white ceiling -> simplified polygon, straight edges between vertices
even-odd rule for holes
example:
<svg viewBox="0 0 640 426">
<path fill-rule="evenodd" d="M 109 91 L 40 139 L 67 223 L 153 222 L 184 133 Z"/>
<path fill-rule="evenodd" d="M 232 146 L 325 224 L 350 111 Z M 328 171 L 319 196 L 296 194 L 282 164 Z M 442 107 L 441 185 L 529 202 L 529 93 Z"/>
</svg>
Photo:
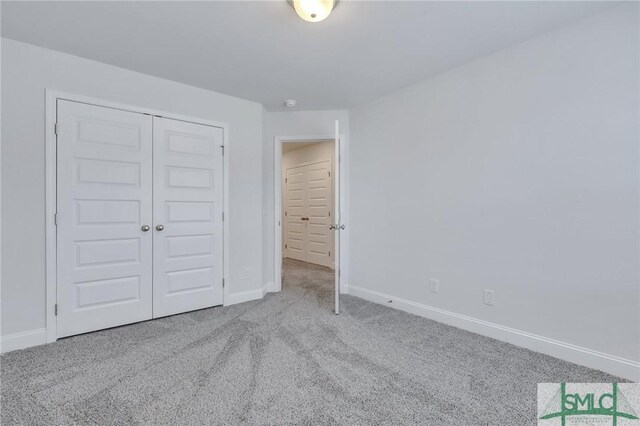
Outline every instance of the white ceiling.
<svg viewBox="0 0 640 426">
<path fill-rule="evenodd" d="M 343 0 L 325 22 L 310 24 L 299 19 L 285 0 L 278 1 L 190 2 L 143 1 L 139 2 L 91 1 L 87 2 L 27 1 L 1 3 L 2 36 L 262 103 L 269 111 L 284 110 L 283 99 L 293 98 L 298 100 L 297 110 L 348 108 L 417 82 L 448 69 L 599 11 L 612 2 L 557 2 L 507 1 L 497 2 L 355 1 Z"/>
</svg>

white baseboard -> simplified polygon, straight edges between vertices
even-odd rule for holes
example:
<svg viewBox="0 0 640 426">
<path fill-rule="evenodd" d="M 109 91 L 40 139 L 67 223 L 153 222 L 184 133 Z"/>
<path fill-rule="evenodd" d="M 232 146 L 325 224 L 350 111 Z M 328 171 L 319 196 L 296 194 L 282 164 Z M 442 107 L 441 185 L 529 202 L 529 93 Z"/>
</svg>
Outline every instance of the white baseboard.
<svg viewBox="0 0 640 426">
<path fill-rule="evenodd" d="M 349 293 L 354 296 L 433 320 L 519 346 L 577 364 L 596 369 L 637 382 L 640 382 L 640 362 L 630 360 L 541 336 L 452 312 L 374 291 L 355 286 L 349 286 Z M 392 303 L 388 303 L 391 299 Z"/>
<path fill-rule="evenodd" d="M 227 306 L 259 299 L 261 299 L 264 295 L 264 287 L 258 289 L 228 294 L 225 301 L 224 306 Z"/>
<path fill-rule="evenodd" d="M 263 293 L 266 294 L 270 292 L 274 292 L 276 291 L 274 282 L 268 282 L 264 284 L 263 289 Z"/>
<path fill-rule="evenodd" d="M 22 349 L 47 343 L 47 335 L 46 328 L 32 330 L 13 334 L 0 337 L 0 352 L 5 353 L 15 350 Z"/>
</svg>

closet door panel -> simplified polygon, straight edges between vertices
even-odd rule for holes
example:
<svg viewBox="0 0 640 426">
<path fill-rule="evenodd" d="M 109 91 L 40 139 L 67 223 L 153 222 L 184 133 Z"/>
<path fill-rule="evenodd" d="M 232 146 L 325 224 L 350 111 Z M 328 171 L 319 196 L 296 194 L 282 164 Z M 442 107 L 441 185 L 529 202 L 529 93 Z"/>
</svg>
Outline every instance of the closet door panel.
<svg viewBox="0 0 640 426">
<path fill-rule="evenodd" d="M 159 317 L 223 304 L 222 278 L 223 274 L 223 230 L 222 215 L 223 193 L 223 161 L 222 156 L 223 130 L 219 128 L 164 118 L 154 117 L 154 144 L 153 165 L 154 173 L 153 226 L 154 272 L 153 317 Z"/>
<path fill-rule="evenodd" d="M 152 233 L 142 231 L 143 225 L 151 225 L 152 213 L 152 118 L 147 115 L 58 99 L 57 106 L 57 301 L 58 305 L 57 328 L 58 337 L 62 337 L 149 319 L 152 315 Z"/>
<path fill-rule="evenodd" d="M 287 169 L 285 179 L 285 256 L 296 260 L 307 261 L 307 246 L 306 215 L 307 211 L 306 200 L 307 170 L 305 166 L 300 166 Z"/>
<path fill-rule="evenodd" d="M 330 175 L 331 167 L 331 162 L 329 160 L 307 165 L 307 182 L 306 195 L 307 215 L 308 219 L 306 223 L 307 247 L 307 256 L 308 262 L 324 266 L 331 266 L 331 261 L 330 253 L 332 250 L 331 243 L 333 242 L 331 232 L 329 228 L 331 220 L 330 213 L 332 201 L 331 179 Z"/>
</svg>

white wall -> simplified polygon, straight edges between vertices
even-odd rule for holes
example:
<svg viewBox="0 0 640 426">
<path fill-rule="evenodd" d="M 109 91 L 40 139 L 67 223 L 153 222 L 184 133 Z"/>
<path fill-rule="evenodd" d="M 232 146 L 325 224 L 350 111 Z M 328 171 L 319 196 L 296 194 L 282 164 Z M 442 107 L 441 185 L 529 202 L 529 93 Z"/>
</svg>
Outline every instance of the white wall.
<svg viewBox="0 0 640 426">
<path fill-rule="evenodd" d="M 281 227 L 282 235 L 281 241 L 283 257 L 288 256 L 285 249 L 286 237 L 285 226 L 286 222 L 284 214 L 286 210 L 286 194 L 285 190 L 286 186 L 285 178 L 287 169 L 305 164 L 316 163 L 329 160 L 330 164 L 331 180 L 329 198 L 331 202 L 330 210 L 334 216 L 335 206 L 335 202 L 333 194 L 335 171 L 334 148 L 335 142 L 332 141 L 328 142 L 325 141 L 306 146 L 295 148 L 282 154 L 281 173 L 281 186 L 282 190 L 281 201 L 281 223 L 284 225 Z M 334 234 L 332 231 L 329 235 L 329 241 L 328 243 L 330 247 L 334 245 Z M 335 251 L 331 250 L 330 262 L 333 268 Z"/>
<path fill-rule="evenodd" d="M 406 307 L 456 322 L 451 313 L 467 317 L 469 329 L 474 318 L 509 328 L 495 334 L 508 339 L 522 331 L 602 353 L 602 369 L 611 358 L 620 363 L 618 373 L 628 372 L 640 359 L 639 227 L 639 57 L 638 4 L 624 4 L 564 28 L 449 71 L 431 79 L 350 111 L 351 123 L 350 169 L 351 259 L 350 292 L 376 301 L 394 295 Z M 483 289 L 495 290 L 495 307 L 483 305 Z M 440 279 L 440 293 L 429 293 L 428 278 Z"/>
<path fill-rule="evenodd" d="M 328 110 L 323 111 L 272 112 L 266 114 L 265 118 L 263 148 L 263 262 L 263 274 L 266 285 L 274 281 L 274 157 L 274 136 L 312 136 L 335 135 L 335 119 L 340 120 L 341 132 L 348 140 L 349 136 L 349 112 L 345 110 Z M 348 264 L 342 267 L 343 288 L 348 286 Z M 341 178 L 343 191 L 348 192 L 348 175 Z M 348 223 L 349 209 L 342 209 L 344 222 Z M 348 154 L 343 161 L 348 161 Z"/>
<path fill-rule="evenodd" d="M 44 130 L 46 88 L 164 111 L 228 123 L 230 136 L 228 153 L 230 164 L 230 211 L 225 215 L 230 222 L 230 277 L 228 285 L 233 301 L 262 296 L 262 224 L 260 215 L 262 199 L 261 165 L 262 157 L 262 128 L 263 108 L 259 104 L 103 64 L 2 38 L 2 288 L 2 337 L 45 327 L 45 209 Z"/>
</svg>

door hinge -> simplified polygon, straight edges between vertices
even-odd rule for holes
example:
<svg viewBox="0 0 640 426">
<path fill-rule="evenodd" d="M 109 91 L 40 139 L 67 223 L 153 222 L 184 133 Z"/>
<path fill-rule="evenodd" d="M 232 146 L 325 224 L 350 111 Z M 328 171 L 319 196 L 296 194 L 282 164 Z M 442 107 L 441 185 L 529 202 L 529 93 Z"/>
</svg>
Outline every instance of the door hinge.
<svg viewBox="0 0 640 426">
<path fill-rule="evenodd" d="M 339 268 L 338 270 L 338 277 L 340 277 L 340 272 L 341 272 Z"/>
<path fill-rule="evenodd" d="M 54 216 L 54 226 L 58 226 L 58 213 L 55 213 Z"/>
<path fill-rule="evenodd" d="M 328 255 L 330 257 L 331 257 L 331 253 L 329 250 Z"/>
<path fill-rule="evenodd" d="M 328 214 L 329 218 L 331 216 L 331 212 L 329 210 Z"/>
<path fill-rule="evenodd" d="M 225 286 L 225 280 L 223 277 L 222 282 L 223 289 Z"/>
<path fill-rule="evenodd" d="M 224 223 L 225 216 L 224 212 L 222 212 L 222 220 Z"/>
<path fill-rule="evenodd" d="M 328 171 L 328 176 L 331 177 L 331 173 L 332 172 Z"/>
<path fill-rule="evenodd" d="M 285 183 L 289 182 L 288 181 L 288 178 L 285 178 Z"/>
<path fill-rule="evenodd" d="M 221 145 L 222 151 L 222 155 L 224 155 L 225 150 L 225 146 L 223 145 Z"/>
<path fill-rule="evenodd" d="M 288 247 L 287 243 L 286 245 L 285 243 L 285 249 L 289 248 Z"/>
<path fill-rule="evenodd" d="M 54 134 L 57 135 L 58 135 L 58 125 L 57 121 L 54 125 Z"/>
<path fill-rule="evenodd" d="M 54 315 L 57 316 L 58 314 L 58 304 L 55 304 L 54 307 Z"/>
<path fill-rule="evenodd" d="M 288 216 L 288 214 L 286 210 L 285 212 L 285 216 Z"/>
</svg>

